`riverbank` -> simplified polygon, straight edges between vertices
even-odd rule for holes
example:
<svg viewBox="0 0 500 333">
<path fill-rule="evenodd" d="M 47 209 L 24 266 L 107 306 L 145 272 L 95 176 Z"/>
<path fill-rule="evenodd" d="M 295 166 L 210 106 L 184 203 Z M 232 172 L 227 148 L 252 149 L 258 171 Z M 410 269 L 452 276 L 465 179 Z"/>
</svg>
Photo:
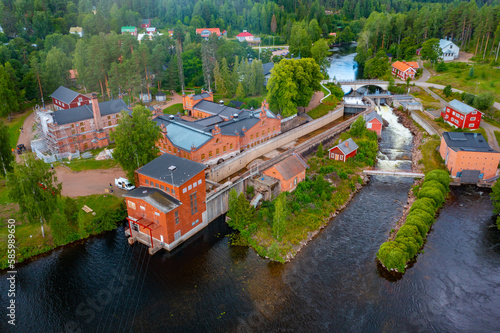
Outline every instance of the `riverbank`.
<svg viewBox="0 0 500 333">
<path fill-rule="evenodd" d="M 8 268 L 7 255 L 8 225 L 7 220 L 15 219 L 15 256 L 16 264 L 35 259 L 40 255 L 44 255 L 60 247 L 87 239 L 91 236 L 117 228 L 117 223 L 122 222 L 126 215 L 126 210 L 123 206 L 123 198 L 110 195 L 89 195 L 75 198 L 76 210 L 71 221 L 66 221 L 64 216 L 58 213 L 53 216 L 52 220 L 44 224 L 45 237 L 42 237 L 40 224 L 27 222 L 16 204 L 5 202 L 0 203 L 2 222 L 0 226 L 0 270 Z M 85 206 L 90 207 L 93 212 L 87 213 L 80 208 Z M 63 203 L 67 199 L 61 199 L 59 210 L 64 211 Z"/>
<path fill-rule="evenodd" d="M 359 118 L 351 127 L 350 131 L 340 135 L 340 139 L 344 141 L 352 137 L 359 147 L 356 156 L 345 161 L 336 161 L 329 158 L 327 150 L 320 146 L 316 154 L 308 159 L 309 168 L 306 175 L 306 179 L 298 185 L 294 192 L 290 193 L 286 192 L 279 196 L 285 196 L 281 203 L 277 203 L 278 199 L 270 202 L 263 202 L 258 211 L 253 210 L 242 193 L 237 201 L 233 196 L 228 213 L 228 225 L 239 231 L 239 235 L 233 238 L 233 245 L 250 245 L 260 256 L 283 263 L 289 261 L 313 238 L 343 209 L 365 182 L 362 170 L 374 165 L 378 148 L 377 138 L 375 133 L 365 128 L 363 118 Z M 277 227 L 280 220 L 284 219 L 283 227 Z"/>
</svg>

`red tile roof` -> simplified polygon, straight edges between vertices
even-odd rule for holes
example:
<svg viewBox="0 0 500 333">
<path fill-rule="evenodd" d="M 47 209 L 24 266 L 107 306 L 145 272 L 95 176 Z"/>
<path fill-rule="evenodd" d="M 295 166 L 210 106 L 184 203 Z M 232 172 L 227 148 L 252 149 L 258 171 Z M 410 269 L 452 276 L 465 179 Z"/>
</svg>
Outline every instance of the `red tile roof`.
<svg viewBox="0 0 500 333">
<path fill-rule="evenodd" d="M 253 36 L 251 33 L 247 32 L 243 32 L 239 34 L 235 37 L 249 37 Z"/>
<path fill-rule="evenodd" d="M 199 34 L 206 30 L 210 31 L 210 34 L 215 33 L 219 38 L 221 35 L 221 33 L 219 28 L 199 28 L 201 29 L 196 29 L 196 33 Z"/>
<path fill-rule="evenodd" d="M 409 65 L 410 63 L 403 62 L 399 61 L 396 61 L 396 62 L 392 64 L 392 68 L 393 67 L 401 71 L 405 72 L 410 69 L 414 71 L 416 70 L 410 65 Z M 416 68 L 418 68 L 418 63 L 417 66 Z"/>
<path fill-rule="evenodd" d="M 298 175 L 307 169 L 307 164 L 303 161 L 301 157 L 294 154 L 279 163 L 275 165 L 276 170 L 280 173 L 284 180 L 288 180 Z"/>
</svg>

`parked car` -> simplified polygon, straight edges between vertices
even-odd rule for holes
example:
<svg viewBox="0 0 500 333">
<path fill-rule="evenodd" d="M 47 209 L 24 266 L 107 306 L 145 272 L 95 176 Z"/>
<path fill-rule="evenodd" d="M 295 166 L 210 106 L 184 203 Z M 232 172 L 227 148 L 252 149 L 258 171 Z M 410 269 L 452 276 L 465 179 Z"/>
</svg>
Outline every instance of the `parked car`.
<svg viewBox="0 0 500 333">
<path fill-rule="evenodd" d="M 115 185 L 119 188 L 129 191 L 135 189 L 135 186 L 129 182 L 126 178 L 121 177 L 116 179 L 115 180 Z"/>
<path fill-rule="evenodd" d="M 17 154 L 20 155 L 27 150 L 26 149 L 26 148 L 24 144 L 21 144 L 17 145 Z"/>
</svg>

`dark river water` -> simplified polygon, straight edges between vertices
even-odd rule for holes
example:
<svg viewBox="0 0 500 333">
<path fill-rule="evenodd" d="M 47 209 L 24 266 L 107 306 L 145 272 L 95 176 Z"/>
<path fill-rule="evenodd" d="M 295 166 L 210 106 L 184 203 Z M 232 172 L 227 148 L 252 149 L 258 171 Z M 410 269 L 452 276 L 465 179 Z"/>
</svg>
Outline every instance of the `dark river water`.
<svg viewBox="0 0 500 333">
<path fill-rule="evenodd" d="M 251 249 L 229 246 L 227 235 L 230 231 L 221 219 L 213 223 L 195 238 L 172 253 L 161 252 L 150 257 L 143 245 L 128 246 L 122 228 L 79 244 L 61 249 L 18 268 L 17 323 L 16 332 L 145 332 L 181 331 L 200 332 L 223 331 L 260 332 L 264 331 L 319 332 L 492 332 L 500 330 L 500 233 L 493 225 L 489 194 L 472 187 L 453 188 L 451 197 L 441 212 L 415 265 L 398 282 L 390 282 L 381 276 L 375 264 L 375 253 L 400 215 L 411 181 L 387 177 L 374 178 L 355 197 L 351 204 L 340 214 L 287 265 L 273 264 L 259 257 Z M 5 305 L 6 276 L 0 275 L 1 303 Z M 0 331 L 10 330 L 3 315 Z"/>
<path fill-rule="evenodd" d="M 231 247 L 227 235 L 232 232 L 222 219 L 213 222 L 206 229 L 172 252 L 161 251 L 153 256 L 148 255 L 146 246 L 128 244 L 122 227 L 92 239 L 54 251 L 31 262 L 17 265 L 16 327 L 8 326 L 6 314 L 8 282 L 6 272 L 0 273 L 0 302 L 2 309 L 0 331 L 35 332 L 361 332 L 500 332 L 500 232 L 493 226 L 492 207 L 487 190 L 470 187 L 453 188 L 450 197 L 438 218 L 417 261 L 400 280 L 391 281 L 381 276 L 375 261 L 376 253 L 381 243 L 385 241 L 400 216 L 412 184 L 412 178 L 372 177 L 347 207 L 334 219 L 289 263 L 282 265 L 260 258 L 251 248 Z M 388 109 L 379 110 L 390 126 L 383 132 L 378 168 L 407 168 L 411 141 L 406 129 L 399 126 Z"/>
</svg>

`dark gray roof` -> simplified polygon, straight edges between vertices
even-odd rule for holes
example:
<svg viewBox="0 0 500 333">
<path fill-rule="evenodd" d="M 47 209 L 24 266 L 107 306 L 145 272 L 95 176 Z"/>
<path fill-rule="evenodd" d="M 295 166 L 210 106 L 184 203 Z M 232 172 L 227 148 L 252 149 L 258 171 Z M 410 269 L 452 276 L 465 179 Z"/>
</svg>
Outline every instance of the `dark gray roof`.
<svg viewBox="0 0 500 333">
<path fill-rule="evenodd" d="M 270 63 L 265 63 L 261 66 L 263 66 L 263 72 L 264 76 L 270 74 L 271 69 L 274 67 L 274 63 L 272 62 L 268 62 Z"/>
<path fill-rule="evenodd" d="M 250 116 L 252 117 L 247 117 L 232 119 L 218 124 L 219 128 L 221 129 L 221 133 L 225 135 L 235 135 L 244 136 L 243 127 L 247 131 L 259 122 L 258 116 Z"/>
<path fill-rule="evenodd" d="M 450 102 L 449 101 L 449 106 L 456 111 L 457 111 L 463 114 L 464 115 L 466 115 L 474 111 L 480 112 L 474 108 L 462 102 L 455 99 Z"/>
<path fill-rule="evenodd" d="M 330 150 L 335 148 L 337 147 L 346 155 L 347 155 L 352 152 L 358 148 L 358 146 L 351 138 L 348 139 L 340 143 L 336 146 L 332 147 Z"/>
<path fill-rule="evenodd" d="M 161 181 L 176 186 L 180 186 L 188 181 L 207 167 L 203 164 L 195 162 L 170 154 L 164 154 L 137 170 L 138 173 Z M 175 169 L 172 173 L 168 168 L 175 165 Z"/>
<path fill-rule="evenodd" d="M 208 117 L 199 119 L 192 122 L 202 126 L 211 126 L 215 124 L 217 124 L 224 121 L 220 116 L 216 115 Z"/>
<path fill-rule="evenodd" d="M 444 132 L 443 137 L 448 147 L 456 151 L 463 151 L 484 152 L 499 153 L 491 148 L 484 138 L 480 133 L 454 132 Z"/>
<path fill-rule="evenodd" d="M 180 206 L 181 202 L 169 195 L 165 192 L 156 188 L 144 187 L 140 187 L 124 194 L 123 193 L 123 197 L 127 197 L 140 199 L 150 204 L 164 213 L 166 213 Z"/>
<path fill-rule="evenodd" d="M 146 24 L 150 23 L 150 19 L 143 19 L 142 22 L 142 24 Z"/>
<path fill-rule="evenodd" d="M 241 110 L 231 107 L 226 106 L 222 104 L 215 103 L 210 101 L 203 100 L 195 105 L 193 109 L 214 115 L 218 115 L 227 119 L 229 119 L 232 115 L 236 113 L 237 114 L 241 112 Z"/>
<path fill-rule="evenodd" d="M 166 96 L 166 94 L 162 92 L 158 92 L 155 96 Z"/>
<path fill-rule="evenodd" d="M 374 119 L 376 119 L 381 123 L 383 124 L 383 120 L 381 116 L 374 110 L 375 111 L 373 111 L 367 115 L 364 116 L 365 122 L 369 122 Z"/>
<path fill-rule="evenodd" d="M 69 105 L 72 102 L 81 94 L 77 92 L 63 86 L 61 86 L 55 90 L 50 96 L 51 97 L 61 101 L 62 102 Z"/>
<path fill-rule="evenodd" d="M 229 104 L 233 104 L 234 106 L 235 107 L 239 109 L 241 108 L 244 103 L 244 102 L 241 101 L 231 100 Z"/>
<path fill-rule="evenodd" d="M 205 98 L 210 97 L 210 94 L 205 92 L 202 93 L 198 94 L 197 94 L 193 96 L 193 100 L 197 100 Z"/>
<path fill-rule="evenodd" d="M 58 125 L 62 125 L 76 122 L 84 120 L 93 118 L 92 104 L 88 105 L 85 105 L 78 107 L 65 110 L 61 110 L 53 112 L 53 119 Z M 105 116 L 122 112 L 123 111 L 131 112 L 121 98 L 116 100 L 113 100 L 99 103 L 99 107 L 101 116 Z"/>
</svg>

